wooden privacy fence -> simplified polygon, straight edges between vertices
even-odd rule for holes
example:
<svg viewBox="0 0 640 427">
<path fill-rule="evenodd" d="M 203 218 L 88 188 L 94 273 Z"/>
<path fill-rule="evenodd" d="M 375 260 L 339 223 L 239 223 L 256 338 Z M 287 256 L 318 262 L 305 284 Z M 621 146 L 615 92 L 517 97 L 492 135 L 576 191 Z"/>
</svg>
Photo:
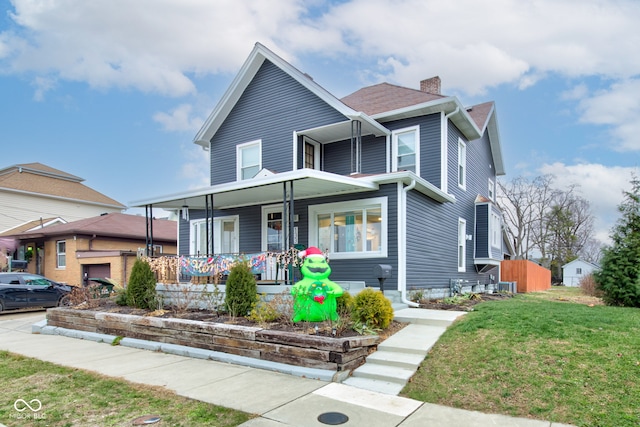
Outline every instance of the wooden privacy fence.
<svg viewBox="0 0 640 427">
<path fill-rule="evenodd" d="M 522 293 L 548 290 L 551 286 L 551 271 L 529 260 L 505 260 L 501 262 L 501 281 L 512 282 L 517 282 L 517 292 Z"/>
</svg>

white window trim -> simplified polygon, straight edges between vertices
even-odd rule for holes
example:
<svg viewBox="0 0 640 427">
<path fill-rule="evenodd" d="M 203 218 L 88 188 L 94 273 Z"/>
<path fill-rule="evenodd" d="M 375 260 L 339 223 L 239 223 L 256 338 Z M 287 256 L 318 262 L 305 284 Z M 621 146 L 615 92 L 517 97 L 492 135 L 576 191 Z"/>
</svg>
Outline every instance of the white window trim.
<svg viewBox="0 0 640 427">
<path fill-rule="evenodd" d="M 56 244 L 56 269 L 66 269 L 66 240 L 57 240 L 55 244 Z M 59 244 L 64 242 L 65 246 L 65 252 L 60 252 L 59 249 Z M 60 255 L 64 255 L 65 259 L 65 265 L 60 265 Z"/>
<path fill-rule="evenodd" d="M 466 220 L 463 218 L 458 218 L 458 239 L 456 251 L 457 253 L 457 260 L 458 272 L 466 272 Z M 460 247 L 462 247 L 462 252 L 460 252 Z M 460 254 L 462 254 L 462 259 L 460 259 Z"/>
<path fill-rule="evenodd" d="M 489 226 L 490 238 L 490 243 L 491 247 L 497 248 L 501 248 L 500 240 L 501 242 L 501 220 L 500 215 L 493 211 L 490 211 L 490 222 Z"/>
<path fill-rule="evenodd" d="M 262 206 L 261 231 L 261 251 L 267 251 L 268 244 L 267 229 L 268 214 L 273 213 L 283 213 L 283 208 L 282 204 L 274 205 Z M 285 222 L 283 217 L 283 227 L 285 226 Z"/>
<path fill-rule="evenodd" d="M 467 176 L 467 149 L 466 144 L 460 137 L 458 140 L 458 166 L 457 177 L 458 187 L 462 189 L 462 190 L 466 190 Z M 461 166 L 462 168 L 462 178 L 460 175 Z"/>
<path fill-rule="evenodd" d="M 306 156 L 306 143 L 311 144 L 314 148 L 314 163 L 313 170 L 320 170 L 320 144 L 317 142 L 309 138 L 305 137 L 303 139 L 303 149 L 302 168 L 305 168 Z"/>
<path fill-rule="evenodd" d="M 379 207 L 381 211 L 381 245 L 381 249 L 377 252 L 370 251 L 356 252 L 329 252 L 329 259 L 353 259 L 386 258 L 388 253 L 388 201 L 387 197 L 379 197 L 377 198 L 364 199 L 345 202 L 330 203 L 317 205 L 312 205 L 308 207 L 309 219 L 309 227 L 308 236 L 309 246 L 318 246 L 318 225 L 317 218 L 319 214 L 325 214 L 365 208 L 370 207 Z"/>
<path fill-rule="evenodd" d="M 236 237 L 232 253 L 239 253 L 239 215 L 233 215 L 231 216 L 227 216 L 215 217 L 212 222 L 209 229 L 212 234 L 215 232 L 215 228 L 214 224 L 217 222 L 233 220 Z M 189 221 L 189 254 L 195 257 L 197 253 L 196 248 L 196 237 L 194 234 L 194 229 L 197 224 L 206 222 L 206 218 L 202 218 L 198 219 L 193 219 Z M 213 236 L 213 245 L 212 252 L 216 253 L 215 250 L 215 242 L 220 240 L 222 236 Z"/>
<path fill-rule="evenodd" d="M 262 139 L 256 140 L 236 145 L 236 181 L 242 181 L 242 156 L 243 150 L 251 146 L 257 145 L 259 148 L 259 156 L 258 171 L 262 170 Z"/>
<path fill-rule="evenodd" d="M 488 192 L 489 192 L 488 196 L 490 200 L 495 201 L 495 185 L 494 181 L 490 178 L 488 180 Z"/>
<path fill-rule="evenodd" d="M 415 154 L 416 158 L 415 173 L 416 175 L 420 176 L 420 125 L 394 130 L 392 133 L 392 172 L 398 171 L 398 146 L 397 141 L 398 135 L 411 132 L 415 132 L 416 139 Z"/>
</svg>

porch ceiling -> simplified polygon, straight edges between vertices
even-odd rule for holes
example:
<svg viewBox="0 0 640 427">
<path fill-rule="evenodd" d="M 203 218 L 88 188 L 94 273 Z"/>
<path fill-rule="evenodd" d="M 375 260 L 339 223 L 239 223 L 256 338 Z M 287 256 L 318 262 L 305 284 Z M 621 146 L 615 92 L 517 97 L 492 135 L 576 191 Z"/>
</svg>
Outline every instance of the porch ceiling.
<svg viewBox="0 0 640 427">
<path fill-rule="evenodd" d="M 187 192 L 174 194 L 150 199 L 131 202 L 130 207 L 144 207 L 149 205 L 170 210 L 179 209 L 186 205 L 192 209 L 205 209 L 205 196 L 213 194 L 214 209 L 221 209 L 242 206 L 266 204 L 283 202 L 283 182 L 293 182 L 293 188 L 294 200 L 342 194 L 371 191 L 378 189 L 378 184 L 361 179 L 344 176 L 308 169 L 302 169 L 249 180 L 218 185 Z"/>
</svg>

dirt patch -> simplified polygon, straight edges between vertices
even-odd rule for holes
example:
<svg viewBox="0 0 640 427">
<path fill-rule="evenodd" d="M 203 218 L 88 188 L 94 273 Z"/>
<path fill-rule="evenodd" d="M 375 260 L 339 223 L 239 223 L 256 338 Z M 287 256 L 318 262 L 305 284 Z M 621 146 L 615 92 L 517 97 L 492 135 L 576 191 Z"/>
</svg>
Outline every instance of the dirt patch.
<svg viewBox="0 0 640 427">
<path fill-rule="evenodd" d="M 509 299 L 513 297 L 513 294 L 468 294 L 440 299 L 421 299 L 418 303 L 421 308 L 439 310 L 464 311 L 472 311 L 474 306 L 483 302 Z"/>
</svg>

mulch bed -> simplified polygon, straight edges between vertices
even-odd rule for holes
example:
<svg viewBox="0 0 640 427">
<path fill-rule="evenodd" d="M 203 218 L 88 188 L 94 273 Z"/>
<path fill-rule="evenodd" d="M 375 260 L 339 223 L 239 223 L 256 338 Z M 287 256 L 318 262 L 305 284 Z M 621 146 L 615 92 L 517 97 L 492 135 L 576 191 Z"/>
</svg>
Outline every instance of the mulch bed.
<svg viewBox="0 0 640 427">
<path fill-rule="evenodd" d="M 482 302 L 508 299 L 513 297 L 513 294 L 474 294 L 474 297 L 466 299 L 461 299 L 455 303 L 449 303 L 442 299 L 424 299 L 419 301 L 420 308 L 439 310 L 466 311 L 472 311 L 474 306 Z"/>
</svg>

